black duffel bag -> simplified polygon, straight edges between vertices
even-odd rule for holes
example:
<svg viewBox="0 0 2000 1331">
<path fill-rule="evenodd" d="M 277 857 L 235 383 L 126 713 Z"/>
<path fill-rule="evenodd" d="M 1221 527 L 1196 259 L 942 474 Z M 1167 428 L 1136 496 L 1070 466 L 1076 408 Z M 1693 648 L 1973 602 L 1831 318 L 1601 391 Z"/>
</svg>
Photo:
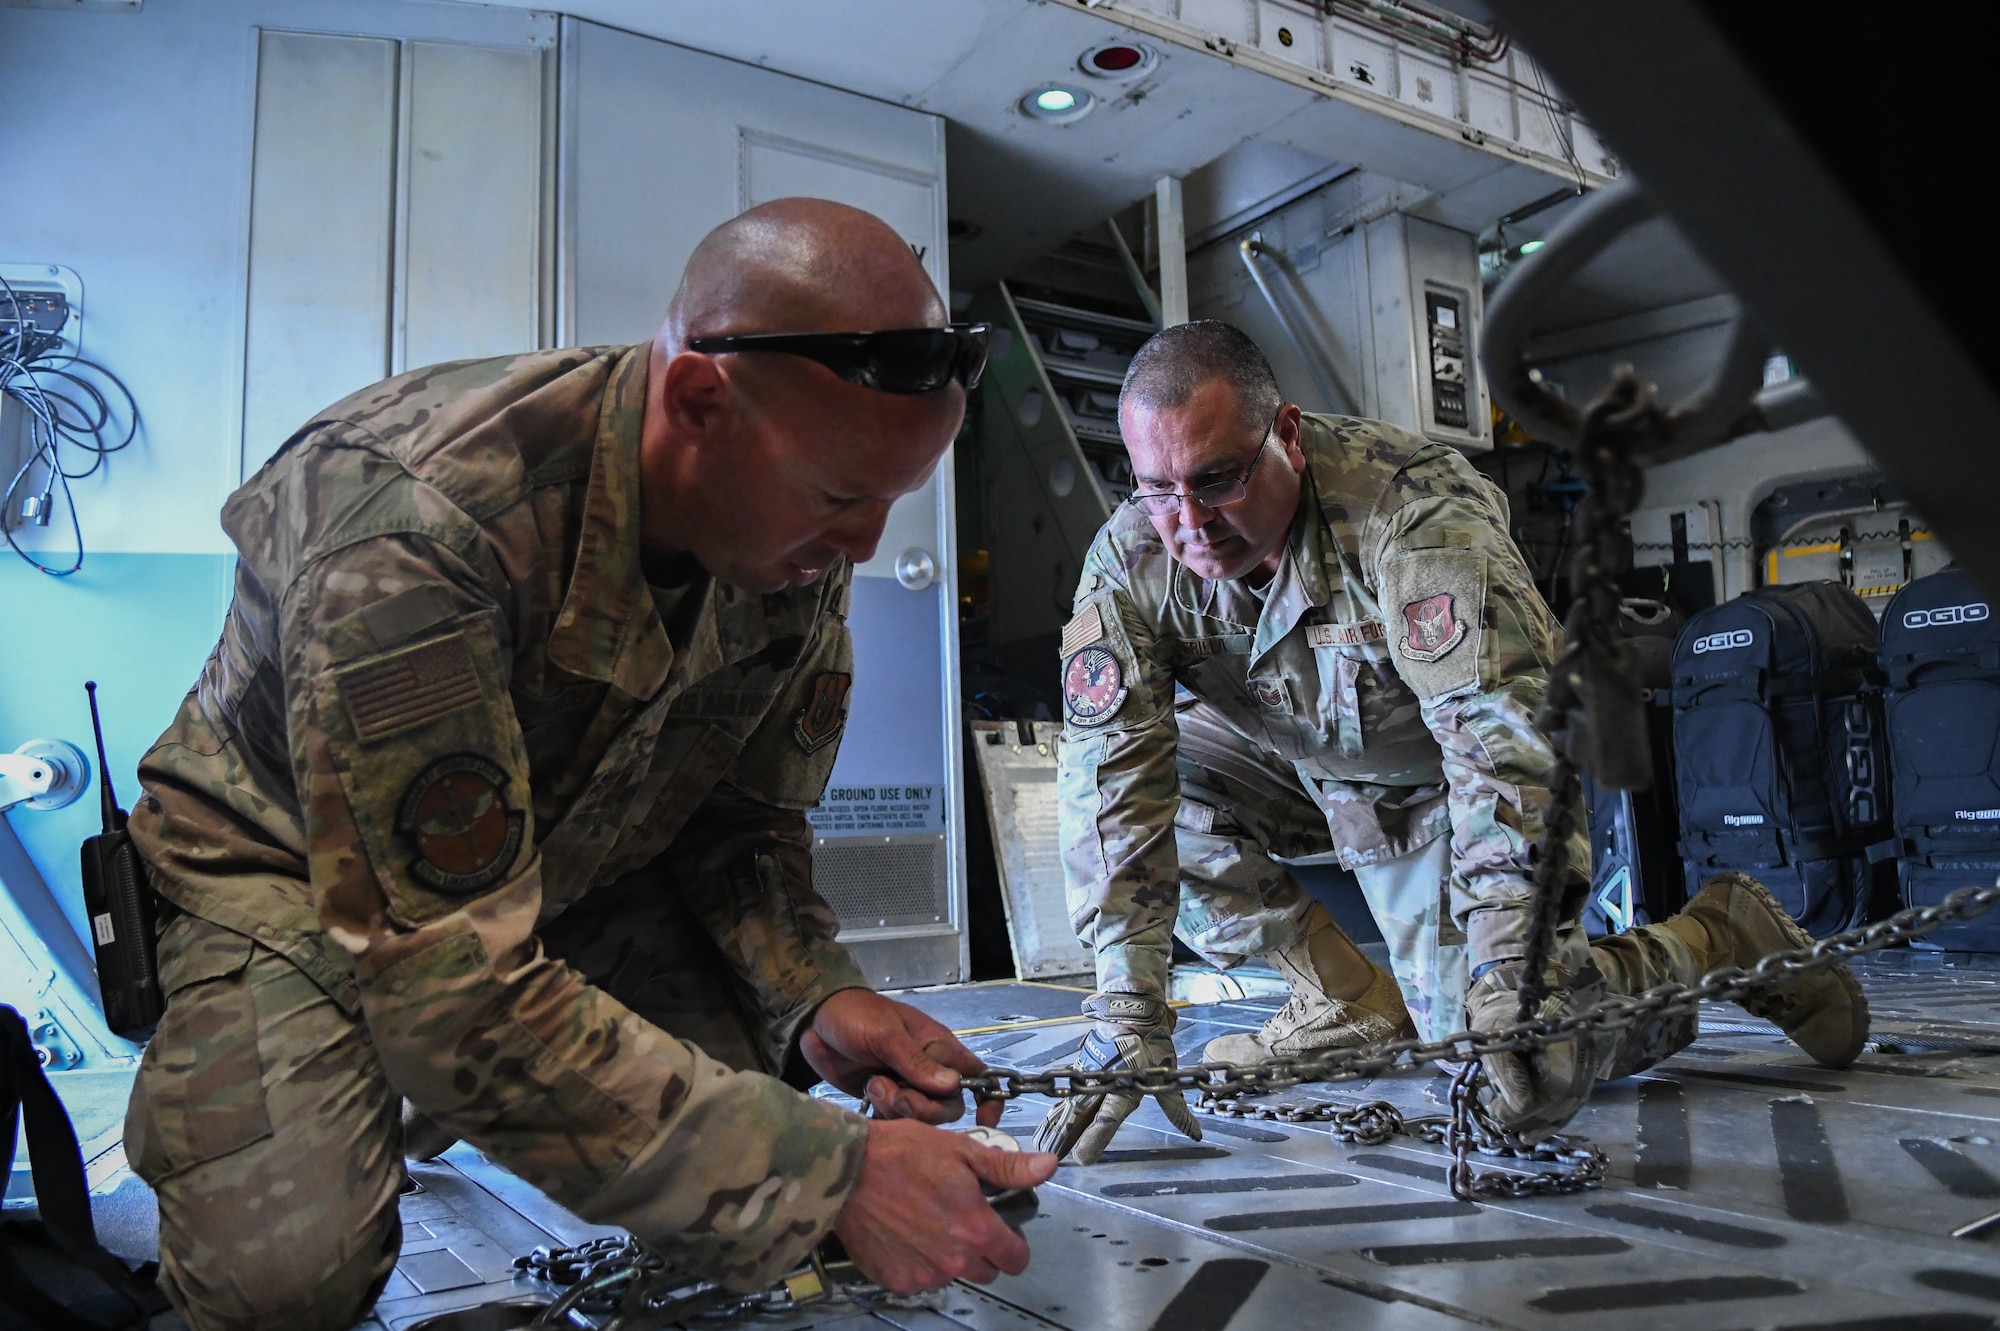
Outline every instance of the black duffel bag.
<svg viewBox="0 0 2000 1331">
<path fill-rule="evenodd" d="M 16 1139 L 25 1135 L 39 1218 L 0 1220 L 0 1325 L 7 1325 L 7 1310 L 38 1331 L 104 1331 L 145 1326 L 169 1305 L 155 1284 L 156 1266 L 149 1262 L 133 1270 L 98 1243 L 89 1200 L 85 1170 L 73 1125 L 44 1072 L 26 1024 L 14 1008 L 0 1004 L 0 1179 L 11 1178 Z"/>
<path fill-rule="evenodd" d="M 1720 870 L 1739 869 L 1760 880 L 1809 933 L 1822 937 L 1863 924 L 1876 906 L 1877 871 L 1869 849 L 1889 836 L 1888 794 L 1880 692 L 1876 685 L 1876 622 L 1863 600 L 1837 582 L 1769 586 L 1691 616 L 1678 638 L 1673 657 L 1673 744 L 1681 839 L 1690 892 Z"/>
<path fill-rule="evenodd" d="M 1878 659 L 1887 681 L 1885 715 L 1893 777 L 1895 842 L 1903 900 L 1911 906 L 1931 905 L 1963 886 L 1992 886 L 2000 875 L 2000 628 L 1986 596 L 1966 572 L 1954 567 L 1912 582 L 1898 593 L 1884 613 Z M 1944 926 L 1916 946 L 2000 953 L 2000 912 Z"/>
</svg>

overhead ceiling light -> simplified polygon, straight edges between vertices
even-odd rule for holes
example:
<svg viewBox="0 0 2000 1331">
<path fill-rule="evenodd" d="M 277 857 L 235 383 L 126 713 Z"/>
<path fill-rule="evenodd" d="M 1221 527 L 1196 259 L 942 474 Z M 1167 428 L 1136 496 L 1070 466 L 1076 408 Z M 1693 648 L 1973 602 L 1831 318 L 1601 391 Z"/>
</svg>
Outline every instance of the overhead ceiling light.
<svg viewBox="0 0 2000 1331">
<path fill-rule="evenodd" d="M 1032 90 L 1021 99 L 1019 106 L 1022 112 L 1032 118 L 1051 123 L 1068 123 L 1081 117 L 1094 107 L 1095 98 L 1089 92 L 1067 86 L 1051 84 Z"/>
<path fill-rule="evenodd" d="M 1519 247 L 1519 253 L 1523 255 L 1532 254 L 1544 247 L 1545 241 L 1538 239 L 1524 241 Z"/>
<path fill-rule="evenodd" d="M 1152 71 L 1159 62 L 1159 53 L 1155 48 L 1139 42 L 1121 39 L 1101 43 L 1085 51 L 1079 59 L 1079 66 L 1086 74 L 1099 78 L 1120 81 L 1135 79 Z"/>
</svg>

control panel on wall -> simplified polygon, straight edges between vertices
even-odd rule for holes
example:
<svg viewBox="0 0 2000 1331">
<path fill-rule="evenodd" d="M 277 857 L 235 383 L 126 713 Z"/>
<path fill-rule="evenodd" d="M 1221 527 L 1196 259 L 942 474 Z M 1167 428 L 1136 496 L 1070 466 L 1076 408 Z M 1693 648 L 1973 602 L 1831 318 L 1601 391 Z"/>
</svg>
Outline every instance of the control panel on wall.
<svg viewBox="0 0 2000 1331">
<path fill-rule="evenodd" d="M 1460 430 L 1469 428 L 1468 393 L 1468 358 L 1466 342 L 1466 301 L 1461 293 L 1430 287 L 1425 294 L 1432 424 Z"/>
<path fill-rule="evenodd" d="M 1371 398 L 1381 418 L 1414 430 L 1439 443 L 1472 452 L 1493 447 L 1490 413 L 1478 360 L 1483 313 L 1477 262 L 1477 241 L 1474 235 L 1400 213 L 1371 220 L 1365 231 L 1373 342 Z"/>
</svg>

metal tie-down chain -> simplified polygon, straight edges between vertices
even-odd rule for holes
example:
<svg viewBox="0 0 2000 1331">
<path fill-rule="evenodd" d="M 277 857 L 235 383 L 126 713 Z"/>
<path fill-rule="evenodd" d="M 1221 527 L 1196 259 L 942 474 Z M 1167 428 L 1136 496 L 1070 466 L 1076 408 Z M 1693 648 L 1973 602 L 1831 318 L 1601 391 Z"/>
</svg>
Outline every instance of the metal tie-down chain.
<svg viewBox="0 0 2000 1331">
<path fill-rule="evenodd" d="M 1807 947 L 1770 954 L 1750 968 L 1719 967 L 1694 985 L 1662 984 L 1635 996 L 1611 995 L 1585 1011 L 1556 1017 L 1537 1017 L 1490 1031 L 1463 1031 L 1436 1042 L 1410 1039 L 1334 1048 L 1240 1064 L 1216 1063 L 1117 1069 L 1061 1068 L 1033 1071 L 998 1068 L 961 1077 L 962 1087 L 982 1099 L 1008 1100 L 1031 1094 L 1061 1098 L 1115 1094 L 1153 1095 L 1174 1092 L 1214 1098 L 1220 1104 L 1313 1082 L 1370 1080 L 1398 1064 L 1466 1063 L 1491 1054 L 1531 1052 L 1597 1032 L 1610 1032 L 1697 1013 L 1704 1002 L 1737 1002 L 1855 957 L 1923 938 L 1942 925 L 1980 916 L 2000 903 L 2000 887 L 1966 888 L 1953 892 L 1937 905 L 1912 908 L 1875 923 L 1820 940 Z"/>
<path fill-rule="evenodd" d="M 1254 1104 L 1237 1098 L 1205 1098 L 1196 1105 L 1197 1112 L 1222 1117 L 1276 1122 L 1325 1124 L 1331 1136 L 1349 1145 L 1380 1146 L 1400 1135 L 1453 1149 L 1452 1172 L 1454 1195 L 1464 1199 L 1575 1192 L 1601 1183 L 1607 1163 L 1603 1153 L 1581 1139 L 1559 1134 L 1533 1144 L 1523 1142 L 1495 1124 L 1477 1102 L 1475 1085 L 1466 1070 L 1479 1067 L 1471 1062 L 1452 1077 L 1448 1114 L 1408 1118 L 1388 1101 L 1376 1100 L 1353 1106 L 1333 1104 Z M 1514 1158 L 1557 1166 L 1550 1172 L 1473 1171 L 1468 1157 L 1474 1153 L 1489 1157 Z M 1471 1125 L 1469 1130 L 1454 1129 L 1461 1116 Z"/>
<path fill-rule="evenodd" d="M 540 1310 L 531 1326 L 576 1328 L 584 1316 L 600 1331 L 655 1331 L 688 1323 L 709 1324 L 762 1316 L 782 1316 L 820 1304 L 874 1307 L 922 1306 L 921 1302 L 896 1296 L 867 1280 L 845 1256 L 816 1249 L 804 1264 L 767 1289 L 746 1294 L 675 1269 L 664 1257 L 635 1238 L 618 1234 L 567 1247 L 542 1247 L 515 1259 L 514 1267 L 548 1283 L 566 1287 L 561 1295 Z"/>
<path fill-rule="evenodd" d="M 1528 1146 L 1491 1127 L 1475 1100 L 1473 1071 L 1482 1055 L 1530 1051 L 1602 1031 L 1609 1032 L 1698 1012 L 1702 1002 L 1736 1002 L 1849 959 L 1921 938 L 1944 924 L 1974 918 L 2000 904 L 2000 886 L 1958 889 L 1937 905 L 1908 909 L 1881 921 L 1764 958 L 1751 968 L 1721 967 L 1693 985 L 1663 984 L 1636 996 L 1614 995 L 1577 1014 L 1534 1018 L 1486 1032 L 1463 1031 L 1441 1041 L 1397 1040 L 1240 1064 L 1218 1063 L 1126 1069 L 1060 1068 L 1034 1072 L 999 1068 L 961 1077 L 961 1086 L 981 1099 L 1008 1100 L 1033 1094 L 1055 1097 L 1191 1092 L 1208 1100 L 1213 1111 L 1240 1117 L 1329 1124 L 1334 1135 L 1352 1144 L 1379 1145 L 1400 1134 L 1452 1147 L 1454 1194 L 1464 1200 L 1575 1192 L 1602 1182 L 1604 1155 L 1576 1138 L 1554 1137 Z M 683 1319 L 784 1311 L 825 1298 L 877 1303 L 898 1302 L 862 1279 L 850 1279 L 818 1259 L 771 1290 L 747 1296 L 671 1272 L 664 1260 L 633 1239 L 614 1239 L 517 1258 L 517 1266 L 570 1288 L 536 1318 L 537 1326 L 575 1326 L 569 1311 L 615 1314 L 602 1331 L 631 1331 L 668 1326 Z M 1240 1099 L 1313 1082 L 1367 1081 L 1403 1061 L 1415 1066 L 1448 1061 L 1462 1065 L 1453 1079 L 1450 1116 L 1407 1119 L 1393 1106 L 1379 1100 L 1358 1106 L 1242 1105 Z M 1472 1172 L 1467 1160 L 1472 1152 L 1555 1164 L 1554 1173 Z"/>
</svg>

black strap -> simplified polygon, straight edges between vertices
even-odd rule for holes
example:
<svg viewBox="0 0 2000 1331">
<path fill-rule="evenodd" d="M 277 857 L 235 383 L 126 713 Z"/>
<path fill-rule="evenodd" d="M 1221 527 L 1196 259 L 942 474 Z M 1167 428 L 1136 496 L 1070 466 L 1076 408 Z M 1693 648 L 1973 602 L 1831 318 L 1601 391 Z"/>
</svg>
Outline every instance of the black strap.
<svg viewBox="0 0 2000 1331">
<path fill-rule="evenodd" d="M 1934 828 L 1904 838 L 1903 854 L 1910 857 L 1942 857 L 2000 861 L 2000 849 L 1993 837 L 1970 835 L 1951 827 L 1939 835 Z"/>
<path fill-rule="evenodd" d="M 1752 834 L 1724 832 L 1691 831 L 1678 842 L 1681 856 L 1709 866 L 1732 867 L 1768 867 L 1863 853 L 1867 844 L 1854 837 L 1844 837 L 1816 830 L 1794 835 L 1768 827 Z"/>
<path fill-rule="evenodd" d="M 102 1329 L 104 1325 L 65 1311 L 56 1319 L 48 1311 L 56 1306 L 28 1283 L 14 1257 L 24 1247 L 37 1246 L 38 1230 L 77 1265 L 90 1272 L 133 1305 L 134 1314 L 121 1325 L 141 1325 L 168 1305 L 154 1283 L 156 1263 L 144 1263 L 134 1272 L 98 1242 L 91 1213 L 86 1175 L 73 1125 L 42 1068 L 26 1024 L 14 1008 L 0 1004 L 0 1140 L 0 1179 L 11 1177 L 18 1124 L 23 1123 L 41 1222 L 33 1228 L 14 1221 L 0 1227 L 0 1296 L 41 1325 Z"/>
</svg>

